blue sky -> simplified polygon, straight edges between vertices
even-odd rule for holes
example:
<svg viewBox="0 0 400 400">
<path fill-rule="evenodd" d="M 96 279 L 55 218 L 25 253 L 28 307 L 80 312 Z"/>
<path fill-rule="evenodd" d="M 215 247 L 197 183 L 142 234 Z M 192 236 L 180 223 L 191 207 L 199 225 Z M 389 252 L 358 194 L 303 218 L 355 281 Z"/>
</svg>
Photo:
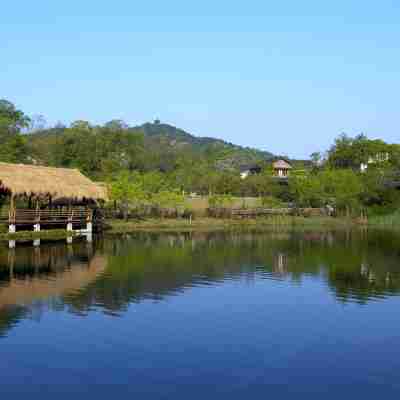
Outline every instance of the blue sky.
<svg viewBox="0 0 400 400">
<path fill-rule="evenodd" d="M 352 134 L 365 133 L 372 138 L 379 137 L 391 142 L 399 142 L 400 47 L 400 1 L 374 1 L 265 1 L 204 0 L 197 2 L 188 1 L 82 0 L 56 1 L 52 0 L 16 1 L 1 4 L 0 18 L 0 97 L 9 99 L 29 114 L 44 114 L 50 123 L 83 119 L 99 124 L 118 117 L 133 125 L 159 118 L 198 135 L 219 137 L 238 144 L 256 147 L 295 157 L 308 157 L 313 151 L 326 150 L 336 136 L 342 132 Z"/>
</svg>

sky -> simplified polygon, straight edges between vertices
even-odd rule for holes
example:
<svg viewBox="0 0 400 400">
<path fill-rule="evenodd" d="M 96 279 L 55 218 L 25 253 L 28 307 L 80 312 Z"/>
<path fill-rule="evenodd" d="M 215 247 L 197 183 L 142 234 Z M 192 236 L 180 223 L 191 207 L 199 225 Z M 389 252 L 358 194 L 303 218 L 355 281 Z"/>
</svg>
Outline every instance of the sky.
<svg viewBox="0 0 400 400">
<path fill-rule="evenodd" d="M 350 135 L 363 133 L 372 138 L 381 138 L 389 142 L 399 142 L 400 51 L 400 4 L 399 0 L 271 1 L 204 0 L 200 1 L 74 0 L 63 1 L 45 0 L 17 0 L 2 2 L 0 10 L 0 98 L 8 99 L 29 115 L 43 114 L 51 125 L 59 121 L 69 123 L 80 118 L 97 124 L 121 118 L 131 125 L 137 125 L 157 118 L 200 136 L 218 137 L 234 143 L 300 158 L 308 157 L 313 151 L 326 151 L 336 136 L 344 132 Z"/>
</svg>

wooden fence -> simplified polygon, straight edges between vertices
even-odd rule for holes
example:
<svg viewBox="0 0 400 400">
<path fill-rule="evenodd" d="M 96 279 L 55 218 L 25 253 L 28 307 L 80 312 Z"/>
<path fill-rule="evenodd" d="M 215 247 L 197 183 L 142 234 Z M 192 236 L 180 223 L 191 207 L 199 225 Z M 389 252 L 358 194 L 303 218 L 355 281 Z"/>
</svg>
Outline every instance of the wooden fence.
<svg viewBox="0 0 400 400">
<path fill-rule="evenodd" d="M 294 215 L 307 217 L 316 216 L 323 216 L 328 214 L 326 208 L 255 208 L 247 209 L 213 208 L 209 208 L 208 212 L 209 216 L 217 218 L 252 218 L 264 216 L 289 215 Z"/>
</svg>

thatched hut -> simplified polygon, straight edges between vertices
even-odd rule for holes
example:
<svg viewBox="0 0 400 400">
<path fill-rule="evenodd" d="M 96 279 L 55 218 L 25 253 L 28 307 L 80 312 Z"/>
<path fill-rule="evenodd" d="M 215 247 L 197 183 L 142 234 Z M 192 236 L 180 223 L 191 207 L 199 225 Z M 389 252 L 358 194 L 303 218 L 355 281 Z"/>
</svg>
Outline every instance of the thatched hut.
<svg viewBox="0 0 400 400">
<path fill-rule="evenodd" d="M 36 208 L 35 220 L 39 219 L 38 208 L 51 208 L 56 204 L 64 204 L 70 207 L 74 204 L 80 203 L 82 205 L 96 204 L 100 200 L 106 200 L 106 191 L 104 187 L 96 184 L 82 174 L 76 169 L 72 169 L 48 167 L 20 164 L 12 164 L 0 162 L 0 194 L 10 196 L 10 212 L 9 221 L 11 226 L 13 220 L 17 219 L 15 213 L 15 199 L 26 199 L 30 205 L 26 209 Z M 20 221 L 24 223 L 30 221 L 30 213 L 26 210 L 17 210 L 21 216 Z M 37 207 L 32 207 L 35 203 Z M 75 216 L 79 214 L 75 211 Z"/>
<path fill-rule="evenodd" d="M 282 159 L 275 161 L 273 164 L 274 175 L 281 178 L 287 178 L 289 174 L 292 167 L 290 163 Z"/>
<path fill-rule="evenodd" d="M 63 198 L 67 199 L 84 200 L 104 200 L 106 196 L 104 189 L 87 178 L 76 169 L 58 168 L 37 166 L 21 164 L 12 164 L 0 162 L 0 191 L 5 192 L 14 197 L 21 196 L 40 198 L 50 198 L 54 200 Z"/>
</svg>

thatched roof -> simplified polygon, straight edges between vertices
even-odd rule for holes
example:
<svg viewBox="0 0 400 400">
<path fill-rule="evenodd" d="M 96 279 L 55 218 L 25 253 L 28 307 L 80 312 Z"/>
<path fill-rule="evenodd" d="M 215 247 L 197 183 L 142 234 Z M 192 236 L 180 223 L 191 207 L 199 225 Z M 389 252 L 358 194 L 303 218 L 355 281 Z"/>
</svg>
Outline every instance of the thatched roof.
<svg viewBox="0 0 400 400">
<path fill-rule="evenodd" d="M 278 160 L 273 163 L 273 168 L 276 169 L 292 169 L 292 167 L 289 163 L 284 160 L 280 159 L 282 160 Z"/>
<path fill-rule="evenodd" d="M 58 168 L 37 166 L 21 164 L 10 164 L 0 162 L 0 190 L 8 191 L 17 196 L 38 196 L 36 197 L 50 196 L 54 199 L 64 198 L 75 199 L 90 199 L 95 200 L 106 199 L 106 193 L 104 189 L 93 182 L 88 178 L 81 174 L 79 170 L 75 169 Z"/>
</svg>

